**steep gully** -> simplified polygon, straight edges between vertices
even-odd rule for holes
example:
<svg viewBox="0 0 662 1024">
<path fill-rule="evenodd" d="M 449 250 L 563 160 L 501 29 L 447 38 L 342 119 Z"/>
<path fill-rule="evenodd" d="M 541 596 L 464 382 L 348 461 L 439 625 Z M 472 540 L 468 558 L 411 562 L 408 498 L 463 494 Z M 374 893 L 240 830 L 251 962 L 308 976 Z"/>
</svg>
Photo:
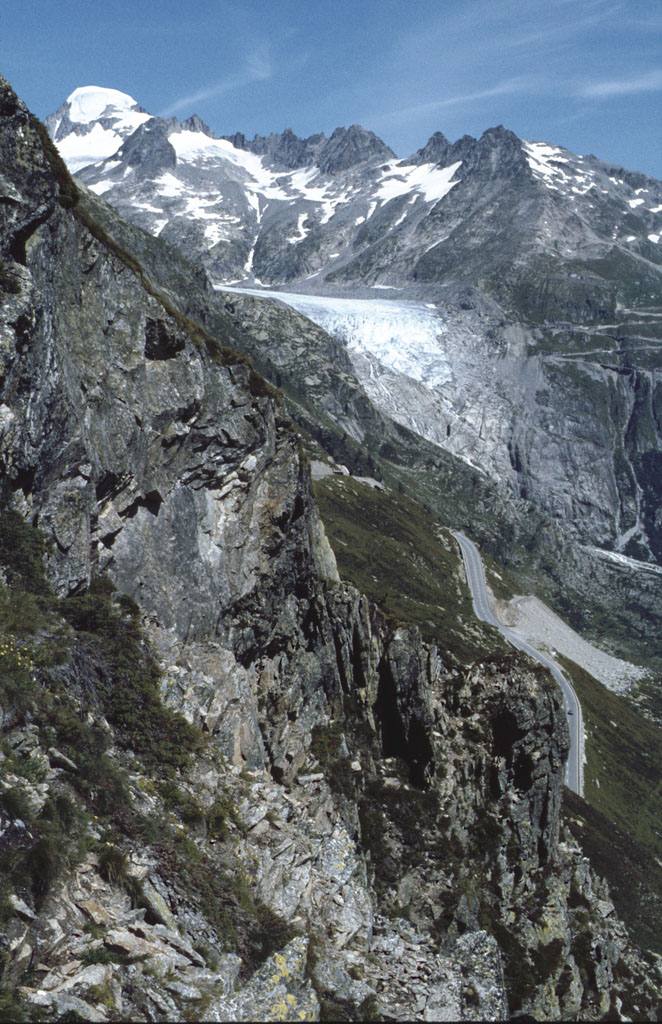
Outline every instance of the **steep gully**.
<svg viewBox="0 0 662 1024">
<path fill-rule="evenodd" d="M 584 733 L 581 706 L 573 687 L 554 662 L 523 639 L 513 630 L 502 625 L 492 611 L 489 605 L 484 570 L 478 549 L 467 537 L 456 531 L 452 531 L 461 551 L 466 571 L 467 582 L 471 592 L 476 616 L 483 621 L 496 627 L 510 644 L 529 655 L 548 669 L 562 690 L 567 710 L 570 739 L 570 747 L 566 769 L 566 786 L 583 797 L 583 775 Z"/>
</svg>

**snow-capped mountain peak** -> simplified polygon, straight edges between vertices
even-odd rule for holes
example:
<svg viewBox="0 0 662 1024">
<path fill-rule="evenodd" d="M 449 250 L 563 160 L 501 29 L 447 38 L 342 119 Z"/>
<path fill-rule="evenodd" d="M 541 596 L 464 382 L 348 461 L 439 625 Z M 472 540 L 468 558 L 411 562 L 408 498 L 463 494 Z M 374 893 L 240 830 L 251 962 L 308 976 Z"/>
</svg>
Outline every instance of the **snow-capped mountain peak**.
<svg viewBox="0 0 662 1024">
<path fill-rule="evenodd" d="M 624 278 L 635 291 L 662 257 L 661 183 L 546 143 L 525 141 L 503 126 L 487 129 L 478 140 L 466 135 L 452 143 L 437 131 L 422 150 L 401 160 L 373 133 L 357 124 L 301 139 L 290 129 L 250 141 L 242 134 L 218 136 L 195 115 L 184 121 L 150 116 L 132 97 L 117 90 L 88 86 L 75 90 L 46 123 L 66 162 L 92 190 L 108 199 L 124 216 L 202 261 L 215 282 L 286 286 L 298 281 L 306 292 L 350 287 L 410 288 L 413 297 L 434 296 L 440 282 L 455 281 L 461 266 L 463 278 L 481 280 L 505 302 L 525 303 L 530 320 L 549 315 L 537 284 L 523 286 L 515 269 L 526 263 L 534 279 L 545 273 L 550 254 L 562 262 L 568 290 L 574 295 L 582 278 L 582 260 L 610 255 L 604 271 L 621 289 Z M 598 303 L 595 297 L 576 300 L 585 312 Z M 613 305 L 614 285 L 604 285 L 607 305 Z M 621 301 L 629 306 L 634 300 L 628 291 Z"/>
<path fill-rule="evenodd" d="M 92 191 L 104 197 L 121 215 L 200 262 L 218 288 L 271 290 L 345 342 L 357 377 L 371 400 L 401 424 L 475 464 L 525 498 L 537 493 L 550 513 L 583 523 L 587 507 L 602 545 L 610 537 L 618 553 L 644 558 L 662 550 L 653 526 L 659 496 L 652 479 L 659 463 L 643 461 L 641 445 L 656 432 L 662 280 L 662 182 L 546 142 L 525 141 L 502 125 L 451 142 L 438 132 L 413 155 L 400 159 L 375 134 L 357 125 L 300 138 L 291 130 L 265 136 L 217 135 L 198 118 L 151 117 L 126 94 L 88 87 L 74 92 L 47 124 L 66 162 Z M 601 469 L 580 475 L 577 465 L 594 466 L 600 409 L 615 408 L 624 432 L 617 451 L 630 451 L 631 462 L 614 461 L 611 435 L 603 435 Z M 642 428 L 627 426 L 635 409 Z M 592 394 L 602 395 L 585 415 Z"/>
<path fill-rule="evenodd" d="M 71 93 L 66 102 L 69 108 L 69 117 L 72 122 L 88 123 L 102 117 L 106 112 L 110 114 L 121 111 L 134 111 L 140 107 L 135 100 L 127 94 L 114 89 L 95 86 L 78 87 Z"/>
<path fill-rule="evenodd" d="M 118 90 L 96 86 L 84 86 L 74 90 L 57 111 L 46 119 L 46 126 L 71 170 L 77 171 L 89 164 L 104 160 L 113 155 L 127 138 L 142 124 L 151 119 L 151 115 L 140 106 L 131 96 Z"/>
</svg>

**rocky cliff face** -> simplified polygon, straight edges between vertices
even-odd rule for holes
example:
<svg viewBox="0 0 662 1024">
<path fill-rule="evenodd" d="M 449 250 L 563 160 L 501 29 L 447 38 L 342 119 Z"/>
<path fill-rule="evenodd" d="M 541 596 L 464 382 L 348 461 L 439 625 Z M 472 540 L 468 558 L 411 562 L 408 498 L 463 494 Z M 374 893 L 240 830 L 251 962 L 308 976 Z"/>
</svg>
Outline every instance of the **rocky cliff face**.
<svg viewBox="0 0 662 1024">
<path fill-rule="evenodd" d="M 2 345 L 0 448 L 3 658 L 0 856 L 8 886 L 2 906 L 3 998 L 9 1016 L 19 1013 L 16 999 L 49 1020 L 74 1012 L 86 1019 L 317 1019 L 320 1014 L 348 1019 L 500 1019 L 517 1010 L 541 1017 L 652 1012 L 657 976 L 631 945 L 603 887 L 561 828 L 559 810 L 567 734 L 560 697 L 543 675 L 522 661 L 504 659 L 454 669 L 412 629 L 392 623 L 340 579 L 311 496 L 308 463 L 274 393 L 240 355 L 187 317 L 81 203 L 42 130 L 3 80 L 0 86 Z"/>
</svg>

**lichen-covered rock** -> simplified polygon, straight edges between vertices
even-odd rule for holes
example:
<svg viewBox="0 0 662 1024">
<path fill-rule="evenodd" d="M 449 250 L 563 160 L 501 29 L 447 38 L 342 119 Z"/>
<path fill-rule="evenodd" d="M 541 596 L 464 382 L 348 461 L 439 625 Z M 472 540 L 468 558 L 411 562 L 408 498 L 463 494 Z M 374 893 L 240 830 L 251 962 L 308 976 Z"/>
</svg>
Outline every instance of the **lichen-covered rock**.
<svg viewBox="0 0 662 1024">
<path fill-rule="evenodd" d="M 206 1011 L 208 1020 L 215 1021 L 235 1020 L 240 1021 L 258 1020 L 267 1022 L 284 1021 L 319 1021 L 319 1001 L 306 975 L 307 940 L 297 937 L 280 952 L 273 955 L 231 999 L 209 1004 Z"/>
</svg>

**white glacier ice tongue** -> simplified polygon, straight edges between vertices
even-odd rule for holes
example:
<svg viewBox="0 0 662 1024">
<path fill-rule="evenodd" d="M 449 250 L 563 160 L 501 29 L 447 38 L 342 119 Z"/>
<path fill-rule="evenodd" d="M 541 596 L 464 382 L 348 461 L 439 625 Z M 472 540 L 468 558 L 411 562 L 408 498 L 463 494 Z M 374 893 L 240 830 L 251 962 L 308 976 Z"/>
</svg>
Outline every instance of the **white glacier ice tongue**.
<svg viewBox="0 0 662 1024">
<path fill-rule="evenodd" d="M 218 284 L 218 290 L 233 291 L 280 300 L 306 316 L 333 336 L 345 342 L 350 353 L 370 354 L 384 366 L 431 388 L 442 386 L 452 379 L 451 367 L 442 337 L 447 331 L 435 309 L 428 304 L 384 299 L 352 299 L 228 287 Z"/>
</svg>

